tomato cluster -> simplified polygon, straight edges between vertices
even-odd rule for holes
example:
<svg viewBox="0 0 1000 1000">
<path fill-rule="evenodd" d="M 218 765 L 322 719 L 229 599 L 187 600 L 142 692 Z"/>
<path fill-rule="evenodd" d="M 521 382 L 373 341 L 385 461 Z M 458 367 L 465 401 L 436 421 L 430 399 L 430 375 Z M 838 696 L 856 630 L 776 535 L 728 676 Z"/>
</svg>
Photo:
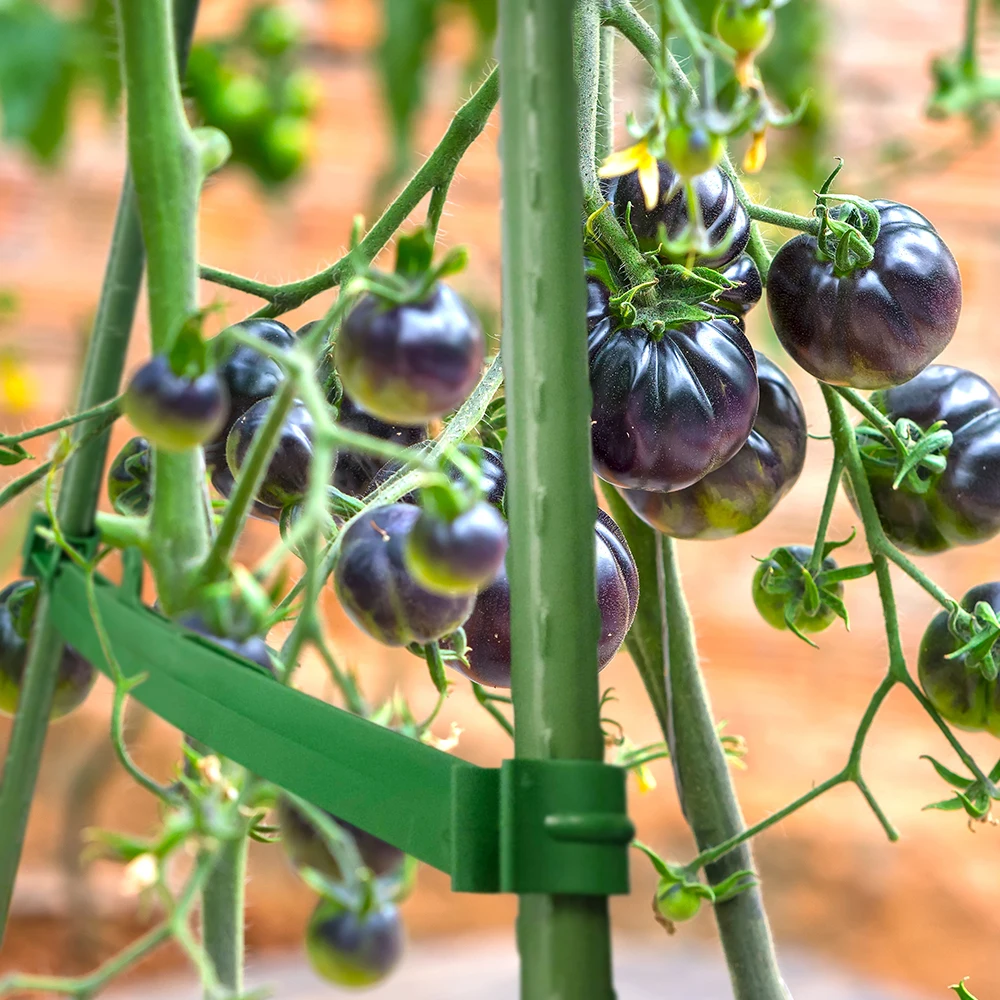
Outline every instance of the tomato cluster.
<svg viewBox="0 0 1000 1000">
<path fill-rule="evenodd" d="M 248 166 L 263 183 L 276 186 L 300 174 L 309 157 L 314 142 L 312 120 L 321 100 L 321 85 L 313 72 L 295 67 L 294 58 L 301 41 L 301 27 L 293 11 L 285 4 L 268 3 L 252 8 L 240 32 L 233 38 L 194 45 L 190 53 L 185 84 L 196 115 L 205 124 L 222 130 L 231 140 L 234 161 Z"/>
</svg>

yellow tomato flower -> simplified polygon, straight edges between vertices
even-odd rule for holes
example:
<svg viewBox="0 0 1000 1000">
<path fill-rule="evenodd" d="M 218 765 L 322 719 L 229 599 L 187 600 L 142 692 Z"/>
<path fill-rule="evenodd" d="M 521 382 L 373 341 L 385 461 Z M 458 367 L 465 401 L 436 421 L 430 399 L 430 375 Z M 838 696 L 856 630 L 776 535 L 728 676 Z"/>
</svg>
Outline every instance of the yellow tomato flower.
<svg viewBox="0 0 1000 1000">
<path fill-rule="evenodd" d="M 37 383 L 27 368 L 15 358 L 9 355 L 1 355 L 0 360 L 0 405 L 10 413 L 21 413 L 31 410 L 37 398 Z"/>
<path fill-rule="evenodd" d="M 744 156 L 743 163 L 743 170 L 748 173 L 758 173 L 763 166 L 767 156 L 766 143 L 766 131 L 761 131 L 753 134 L 751 142 Z"/>
<path fill-rule="evenodd" d="M 599 178 L 612 178 L 636 171 L 644 198 L 646 210 L 651 211 L 655 208 L 659 197 L 659 169 L 657 160 L 650 151 L 646 140 L 642 139 L 631 147 L 612 153 L 604 160 L 598 172 Z"/>
</svg>

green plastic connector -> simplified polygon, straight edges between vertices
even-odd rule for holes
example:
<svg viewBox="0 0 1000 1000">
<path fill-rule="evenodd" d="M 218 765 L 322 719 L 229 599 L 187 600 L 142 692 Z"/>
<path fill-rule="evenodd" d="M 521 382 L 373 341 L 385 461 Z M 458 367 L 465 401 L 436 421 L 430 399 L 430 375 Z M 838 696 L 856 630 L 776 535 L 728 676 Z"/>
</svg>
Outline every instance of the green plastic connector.
<svg viewBox="0 0 1000 1000">
<path fill-rule="evenodd" d="M 95 583 L 97 606 L 113 652 L 126 677 L 144 672 L 148 678 L 134 689 L 133 696 L 177 728 L 258 775 L 381 838 L 451 876 L 454 891 L 605 895 L 628 893 L 628 846 L 634 831 L 626 813 L 625 771 L 597 761 L 508 759 L 500 769 L 481 768 L 281 684 L 270 675 L 144 607 L 136 599 L 133 585 L 122 589 L 97 576 Z M 61 636 L 106 673 L 111 673 L 88 607 L 85 572 L 64 556 L 50 572 L 53 617 Z M 30 545 L 30 565 L 37 566 L 36 546 Z"/>
</svg>

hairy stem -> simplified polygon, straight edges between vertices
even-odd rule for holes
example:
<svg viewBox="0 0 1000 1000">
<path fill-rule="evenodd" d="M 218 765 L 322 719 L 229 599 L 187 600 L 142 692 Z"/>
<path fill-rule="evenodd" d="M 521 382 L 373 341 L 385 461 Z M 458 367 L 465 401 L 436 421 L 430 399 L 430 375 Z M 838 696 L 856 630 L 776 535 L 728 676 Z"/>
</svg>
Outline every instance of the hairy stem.
<svg viewBox="0 0 1000 1000">
<path fill-rule="evenodd" d="M 242 993 L 243 987 L 244 944 L 244 913 L 246 866 L 249 837 L 244 837 L 223 843 L 217 852 L 215 862 L 207 879 L 202 894 L 202 935 L 205 951 L 212 961 L 219 983 L 234 994 Z M 211 992 L 206 992 L 207 1000 L 212 1000 Z"/>
<path fill-rule="evenodd" d="M 673 541 L 665 537 L 659 540 L 663 571 L 662 597 L 667 627 L 667 664 L 673 743 L 670 750 L 683 809 L 700 849 L 710 848 L 744 832 L 744 824 L 698 662 L 693 627 L 683 590 Z M 789 995 L 781 977 L 759 887 L 753 886 L 714 908 L 736 1000 L 786 1000 Z M 752 869 L 753 862 L 748 845 L 741 845 L 705 868 L 710 883 L 717 884 L 740 869 Z"/>
</svg>

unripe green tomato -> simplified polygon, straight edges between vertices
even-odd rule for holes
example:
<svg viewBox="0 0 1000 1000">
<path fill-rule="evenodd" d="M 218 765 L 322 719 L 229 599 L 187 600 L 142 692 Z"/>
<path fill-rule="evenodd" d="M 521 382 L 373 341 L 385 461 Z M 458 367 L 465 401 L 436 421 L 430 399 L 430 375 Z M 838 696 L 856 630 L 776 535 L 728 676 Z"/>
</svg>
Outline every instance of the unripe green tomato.
<svg viewBox="0 0 1000 1000">
<path fill-rule="evenodd" d="M 679 923 L 692 919 L 698 912 L 701 906 L 703 897 L 682 883 L 661 879 L 656 895 L 656 909 L 664 919 L 673 923 Z"/>
<path fill-rule="evenodd" d="M 789 627 L 785 619 L 785 609 L 786 601 L 795 595 L 783 594 L 772 594 L 765 589 L 764 584 L 769 575 L 776 572 L 777 567 L 769 558 L 759 565 L 752 582 L 752 594 L 754 603 L 761 616 L 769 625 L 778 630 L 785 630 Z M 815 615 L 808 615 L 802 607 L 794 619 L 794 625 L 799 631 L 807 633 L 817 633 L 827 629 L 837 617 L 835 611 L 825 604 L 821 604 L 819 609 Z M 812 549 L 806 546 L 787 546 L 788 550 L 801 565 L 805 566 L 811 558 Z M 836 568 L 836 562 L 828 556 L 823 562 L 821 568 L 827 571 Z M 843 584 L 838 584 L 836 590 L 838 596 L 843 594 Z"/>
<path fill-rule="evenodd" d="M 692 128 L 682 125 L 676 125 L 668 131 L 666 139 L 667 161 L 682 178 L 689 180 L 710 170 L 721 160 L 724 150 L 723 138 L 712 134 L 700 127 Z"/>
<path fill-rule="evenodd" d="M 775 14 L 772 8 L 747 7 L 738 0 L 723 0 L 716 9 L 714 20 L 714 30 L 716 35 L 739 54 L 747 54 L 759 52 L 766 47 L 773 37 L 775 29 Z"/>
<path fill-rule="evenodd" d="M 272 57 L 280 55 L 299 43 L 301 35 L 301 24 L 295 13 L 284 4 L 269 4 L 257 8 L 250 17 L 250 36 L 253 47 L 261 56 Z"/>
<path fill-rule="evenodd" d="M 302 169 L 309 157 L 313 143 L 313 131 L 308 121 L 289 115 L 280 115 L 270 123 L 263 137 L 264 156 L 268 179 L 277 182 L 287 180 Z"/>
<path fill-rule="evenodd" d="M 269 105 L 269 97 L 266 85 L 262 80 L 252 74 L 240 73 L 223 83 L 211 101 L 208 111 L 212 123 L 226 132 L 245 132 L 262 122 L 268 113 Z"/>
<path fill-rule="evenodd" d="M 298 69 L 289 74 L 282 86 L 281 106 L 285 113 L 298 117 L 309 117 L 316 111 L 322 101 L 322 84 L 318 74 L 306 69 Z"/>
</svg>

